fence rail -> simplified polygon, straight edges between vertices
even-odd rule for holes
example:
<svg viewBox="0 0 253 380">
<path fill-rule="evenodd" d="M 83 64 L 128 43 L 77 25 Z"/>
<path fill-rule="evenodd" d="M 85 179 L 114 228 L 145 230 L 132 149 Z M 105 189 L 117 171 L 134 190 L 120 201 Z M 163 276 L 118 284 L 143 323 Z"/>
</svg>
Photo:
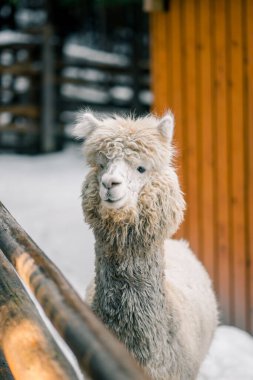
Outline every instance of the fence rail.
<svg viewBox="0 0 253 380">
<path fill-rule="evenodd" d="M 10 370 L 16 380 L 21 380 L 30 378 L 37 379 L 50 377 L 57 380 L 67 380 L 78 379 L 74 371 L 59 348 L 54 341 L 51 336 L 38 312 L 23 286 L 14 269 L 0 249 L 0 317 L 1 321 L 0 328 L 0 344 L 8 365 L 5 366 L 6 370 Z"/>
<path fill-rule="evenodd" d="M 14 379 L 11 372 L 9 367 L 2 350 L 0 348 L 0 379 L 7 380 L 14 380 Z"/>
<path fill-rule="evenodd" d="M 148 379 L 127 352 L 124 346 L 111 335 L 74 290 L 56 267 L 32 240 L 0 202 L 0 247 L 9 264 L 0 251 L 0 259 L 11 274 L 14 270 L 10 264 L 14 267 L 21 278 L 38 300 L 47 316 L 74 354 L 82 371 L 93 379 L 106 380 L 121 380 Z M 0 341 L 0 347 L 11 369 L 19 362 L 18 351 L 9 362 L 9 349 Z M 0 272 L 1 284 L 5 286 L 0 287 L 0 297 L 9 297 L 5 289 L 13 290 L 13 284 L 8 285 L 8 276 L 3 276 Z M 55 360 L 61 369 L 61 361 L 54 347 L 44 352 L 55 352 Z M 6 319 L 6 324 L 13 323 L 13 313 L 11 311 Z M 22 306 L 17 302 L 15 306 L 18 312 L 22 311 Z M 26 319 L 31 317 L 33 312 L 28 308 Z M 26 294 L 22 293 L 21 299 L 25 300 Z M 0 315 L 3 307 L 0 301 Z M 9 298 L 14 299 L 14 292 Z M 10 310 L 7 303 L 6 309 Z M 23 375 L 22 380 L 27 380 Z M 71 378 L 75 379 L 74 374 Z"/>
</svg>

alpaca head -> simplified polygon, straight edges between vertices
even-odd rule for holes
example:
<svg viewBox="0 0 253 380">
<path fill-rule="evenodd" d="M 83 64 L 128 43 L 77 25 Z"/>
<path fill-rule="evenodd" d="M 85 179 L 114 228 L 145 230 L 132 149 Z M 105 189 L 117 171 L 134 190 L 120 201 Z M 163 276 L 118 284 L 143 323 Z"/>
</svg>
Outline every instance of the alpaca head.
<svg viewBox="0 0 253 380">
<path fill-rule="evenodd" d="M 138 218 L 144 213 L 154 219 L 152 223 L 161 224 L 161 217 L 165 220 L 170 219 L 169 234 L 175 232 L 183 217 L 184 203 L 176 175 L 171 163 L 173 154 L 172 139 L 174 124 L 174 118 L 170 112 L 160 119 L 150 115 L 146 117 L 134 119 L 130 117 L 108 117 L 100 120 L 88 112 L 82 112 L 79 116 L 74 132 L 77 137 L 84 138 L 84 153 L 91 170 L 87 178 L 83 191 L 84 203 L 84 210 L 87 220 L 92 224 L 88 210 L 92 208 L 92 214 L 102 219 L 110 217 L 122 223 Z"/>
</svg>

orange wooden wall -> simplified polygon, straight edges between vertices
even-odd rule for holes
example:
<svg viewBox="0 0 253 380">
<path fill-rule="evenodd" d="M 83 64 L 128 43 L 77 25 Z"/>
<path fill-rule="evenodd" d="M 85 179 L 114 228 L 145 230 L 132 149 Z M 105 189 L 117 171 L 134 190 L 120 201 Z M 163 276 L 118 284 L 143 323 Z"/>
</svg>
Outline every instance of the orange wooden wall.
<svg viewBox="0 0 253 380">
<path fill-rule="evenodd" d="M 253 145 L 253 0 L 170 0 L 168 12 L 155 12 L 150 15 L 152 70 L 154 98 L 154 111 L 161 115 L 168 107 L 174 112 L 176 120 L 175 140 L 179 154 L 178 163 L 180 176 L 188 207 L 184 224 L 179 234 L 189 240 L 192 247 L 204 264 L 212 277 L 221 309 L 222 321 L 253 332 Z"/>
</svg>

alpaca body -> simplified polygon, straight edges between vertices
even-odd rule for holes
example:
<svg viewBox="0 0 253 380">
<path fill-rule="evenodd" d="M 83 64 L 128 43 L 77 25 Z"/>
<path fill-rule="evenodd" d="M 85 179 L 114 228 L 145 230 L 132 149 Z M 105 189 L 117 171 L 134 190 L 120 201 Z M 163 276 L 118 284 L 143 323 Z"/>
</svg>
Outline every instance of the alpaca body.
<svg viewBox="0 0 253 380">
<path fill-rule="evenodd" d="M 150 115 L 139 119 L 116 117 L 111 117 L 99 120 L 89 113 L 85 113 L 80 116 L 76 129 L 76 134 L 85 138 L 85 156 L 91 169 L 85 180 L 82 191 L 82 204 L 85 220 L 93 230 L 96 239 L 95 250 L 96 255 L 95 280 L 89 289 L 87 299 L 96 314 L 127 348 L 153 380 L 194 380 L 203 359 L 208 350 L 217 322 L 217 307 L 209 278 L 205 270 L 184 241 L 177 241 L 168 239 L 175 233 L 183 219 L 185 204 L 176 173 L 172 164 L 173 151 L 172 140 L 174 120 L 170 112 L 162 120 Z"/>
<path fill-rule="evenodd" d="M 93 310 L 105 324 L 124 344 L 153 379 L 158 380 L 191 380 L 196 378 L 200 364 L 207 353 L 217 322 L 216 304 L 210 281 L 204 269 L 189 248 L 185 241 L 165 240 L 163 255 L 155 246 L 153 253 L 151 249 L 141 261 L 141 254 L 134 258 L 127 254 L 123 261 L 108 259 L 104 253 L 106 246 L 98 247 L 98 251 L 103 253 L 97 257 L 96 278 L 87 293 L 87 300 Z M 208 309 L 214 312 L 206 314 Z"/>
</svg>

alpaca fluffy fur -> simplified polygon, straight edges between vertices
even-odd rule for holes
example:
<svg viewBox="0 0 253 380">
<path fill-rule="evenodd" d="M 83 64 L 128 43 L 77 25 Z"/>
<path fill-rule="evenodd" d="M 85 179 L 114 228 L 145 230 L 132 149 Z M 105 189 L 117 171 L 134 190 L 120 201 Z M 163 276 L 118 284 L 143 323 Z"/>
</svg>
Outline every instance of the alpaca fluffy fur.
<svg viewBox="0 0 253 380">
<path fill-rule="evenodd" d="M 195 379 L 200 365 L 208 350 L 217 322 L 217 314 L 216 303 L 211 284 L 206 271 L 193 254 L 186 243 L 169 239 L 182 222 L 185 205 L 176 174 L 172 165 L 173 149 L 171 143 L 173 128 L 173 117 L 170 113 L 160 120 L 153 116 L 136 119 L 132 118 L 110 117 L 98 121 L 92 114 L 84 112 L 80 115 L 76 129 L 77 136 L 85 138 L 84 152 L 91 169 L 84 183 L 82 191 L 82 205 L 86 221 L 94 231 L 96 242 L 96 274 L 94 282 L 89 288 L 87 299 L 93 310 L 105 324 L 125 345 L 140 364 L 154 380 L 172 379 L 185 380 Z M 117 158 L 123 159 L 135 168 L 141 160 L 149 164 L 149 179 L 138 194 L 138 201 L 136 205 L 126 205 L 120 208 L 108 208 L 101 201 L 99 193 L 99 168 L 97 162 L 97 155 L 103 155 L 110 160 Z"/>
</svg>

